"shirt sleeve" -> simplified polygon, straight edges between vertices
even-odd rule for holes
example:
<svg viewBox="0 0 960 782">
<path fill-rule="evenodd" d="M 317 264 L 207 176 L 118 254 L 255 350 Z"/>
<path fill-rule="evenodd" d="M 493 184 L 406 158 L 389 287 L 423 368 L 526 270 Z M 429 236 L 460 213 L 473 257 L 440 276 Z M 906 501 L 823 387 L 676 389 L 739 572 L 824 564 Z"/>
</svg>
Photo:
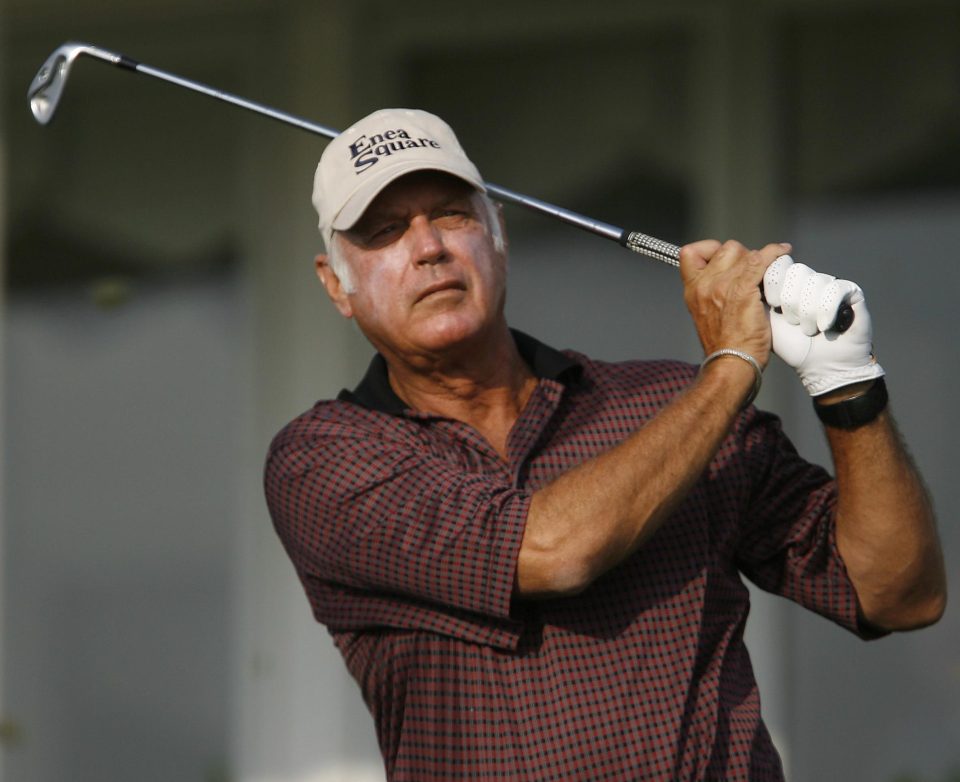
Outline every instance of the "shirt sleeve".
<svg viewBox="0 0 960 782">
<path fill-rule="evenodd" d="M 395 427 L 367 425 L 363 415 L 336 420 L 311 417 L 300 419 L 279 434 L 271 446 L 265 472 L 265 493 L 274 525 L 306 591 L 317 619 L 335 631 L 353 631 L 379 627 L 429 630 L 472 641 L 513 648 L 522 628 L 510 615 L 516 564 L 530 500 L 529 493 L 513 488 L 508 476 L 464 468 L 439 449 L 433 449 L 404 431 L 405 421 Z M 366 417 L 382 415 L 363 411 Z"/>
<path fill-rule="evenodd" d="M 743 444 L 745 466 L 749 473 L 752 491 L 738 546 L 738 565 L 742 572 L 763 590 L 779 594 L 833 621 L 864 638 L 874 638 L 884 634 L 863 621 L 856 592 L 847 572 L 836 542 L 837 487 L 835 481 L 825 470 L 802 459 L 782 430 L 779 419 L 770 414 L 752 410 L 745 417 Z"/>
</svg>

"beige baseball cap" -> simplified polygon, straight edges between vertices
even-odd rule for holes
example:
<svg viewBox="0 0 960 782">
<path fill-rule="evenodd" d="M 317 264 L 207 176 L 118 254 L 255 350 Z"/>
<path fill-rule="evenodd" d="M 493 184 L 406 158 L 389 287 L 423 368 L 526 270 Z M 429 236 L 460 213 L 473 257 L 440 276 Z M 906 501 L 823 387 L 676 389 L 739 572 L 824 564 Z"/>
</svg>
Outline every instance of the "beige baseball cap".
<svg viewBox="0 0 960 782">
<path fill-rule="evenodd" d="M 477 168 L 467 157 L 451 128 L 437 116 L 421 110 L 405 109 L 383 109 L 368 115 L 337 136 L 325 149 L 315 173 L 312 201 L 318 213 L 320 231 L 329 250 L 334 230 L 346 230 L 354 225 L 377 195 L 389 184 L 405 174 L 420 170 L 435 170 L 451 174 L 464 180 L 479 190 L 485 191 L 485 186 Z"/>
</svg>

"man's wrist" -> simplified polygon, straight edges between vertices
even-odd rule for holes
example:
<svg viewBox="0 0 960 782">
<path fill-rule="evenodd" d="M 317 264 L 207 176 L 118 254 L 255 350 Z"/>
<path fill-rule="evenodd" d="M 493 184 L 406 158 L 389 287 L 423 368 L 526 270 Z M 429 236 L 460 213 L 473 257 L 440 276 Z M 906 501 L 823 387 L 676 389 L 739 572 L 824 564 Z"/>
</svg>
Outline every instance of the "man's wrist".
<svg viewBox="0 0 960 782">
<path fill-rule="evenodd" d="M 742 404 L 742 409 L 748 407 L 754 400 L 759 392 L 762 382 L 762 369 L 758 361 L 750 354 L 738 349 L 730 348 L 721 348 L 711 353 L 705 357 L 700 366 L 700 372 L 702 373 L 706 366 L 719 358 L 732 357 L 739 359 L 745 362 L 753 369 L 754 375 L 754 383 L 749 395 Z"/>
<path fill-rule="evenodd" d="M 848 430 L 856 429 L 873 421 L 886 409 L 888 402 L 888 395 L 884 379 L 881 375 L 864 392 L 858 393 L 859 389 L 838 389 L 849 394 L 845 397 L 840 393 L 840 399 L 836 400 L 837 392 L 830 394 L 831 400 L 825 403 L 821 397 L 815 397 L 813 403 L 814 409 L 821 422 L 830 427 Z"/>
</svg>

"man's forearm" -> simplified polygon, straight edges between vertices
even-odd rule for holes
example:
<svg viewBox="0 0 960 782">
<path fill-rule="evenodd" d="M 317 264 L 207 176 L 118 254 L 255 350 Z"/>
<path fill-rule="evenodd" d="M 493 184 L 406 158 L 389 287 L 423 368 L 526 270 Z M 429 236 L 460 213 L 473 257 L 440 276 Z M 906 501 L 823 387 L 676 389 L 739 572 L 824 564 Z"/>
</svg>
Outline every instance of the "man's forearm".
<svg viewBox="0 0 960 782">
<path fill-rule="evenodd" d="M 635 551 L 681 502 L 716 452 L 756 381 L 755 368 L 767 365 L 771 341 L 768 316 L 758 288 L 767 267 L 790 246 L 773 243 L 753 252 L 736 242 L 705 240 L 681 248 L 680 270 L 684 285 L 684 298 L 707 356 L 733 347 L 753 358 L 753 362 L 729 354 L 710 362 L 690 388 L 619 445 L 569 471 L 533 495 L 518 559 L 516 593 L 525 596 L 550 596 L 575 593 Z"/>
<path fill-rule="evenodd" d="M 754 380 L 753 369 L 743 360 L 732 357 L 712 362 L 692 386 L 641 429 L 614 448 L 569 471 L 533 495 L 518 563 L 517 594 L 527 597 L 547 597 L 576 593 L 628 556 L 647 540 L 689 491 L 715 453 L 734 420 Z"/>
<path fill-rule="evenodd" d="M 885 412 L 873 422 L 851 431 L 827 427 L 827 435 L 833 455 L 839 490 L 837 526 L 837 544 L 857 593 L 864 618 L 872 624 L 886 630 L 905 630 L 925 626 L 938 620 L 944 610 L 946 595 L 944 565 L 930 498 L 889 413 Z"/>
</svg>

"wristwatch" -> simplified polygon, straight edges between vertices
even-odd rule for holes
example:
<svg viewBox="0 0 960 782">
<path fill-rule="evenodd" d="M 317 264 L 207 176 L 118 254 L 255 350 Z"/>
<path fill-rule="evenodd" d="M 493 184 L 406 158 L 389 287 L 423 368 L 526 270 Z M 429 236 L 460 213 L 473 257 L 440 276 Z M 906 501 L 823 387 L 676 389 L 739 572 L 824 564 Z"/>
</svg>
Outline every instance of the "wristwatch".
<svg viewBox="0 0 960 782">
<path fill-rule="evenodd" d="M 878 377 L 864 394 L 829 405 L 821 405 L 814 399 L 813 403 L 814 409 L 818 417 L 826 426 L 848 430 L 852 430 L 871 422 L 876 419 L 887 406 L 888 402 L 888 394 L 885 382 L 883 377 Z"/>
</svg>

